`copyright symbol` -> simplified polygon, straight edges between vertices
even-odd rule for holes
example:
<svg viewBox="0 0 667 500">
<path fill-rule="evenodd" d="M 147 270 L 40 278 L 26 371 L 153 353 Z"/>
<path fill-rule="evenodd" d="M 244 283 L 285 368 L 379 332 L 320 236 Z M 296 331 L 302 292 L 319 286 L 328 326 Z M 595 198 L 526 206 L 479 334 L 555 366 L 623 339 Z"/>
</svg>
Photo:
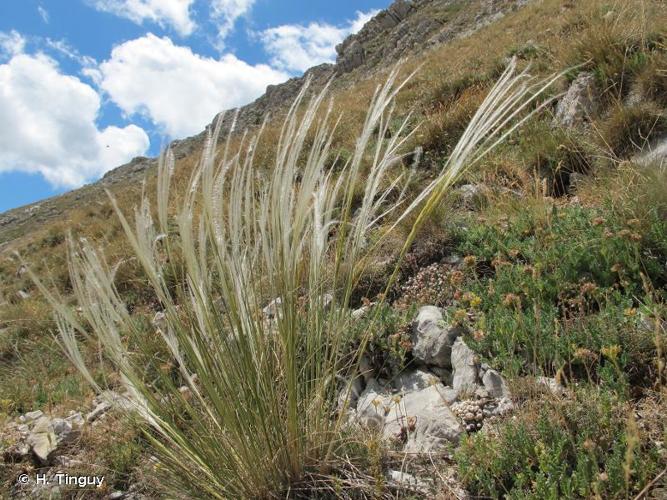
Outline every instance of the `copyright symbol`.
<svg viewBox="0 0 667 500">
<path fill-rule="evenodd" d="M 29 481 L 29 475 L 27 474 L 21 474 L 20 476 L 19 474 L 17 481 L 22 484 L 27 484 Z"/>
</svg>

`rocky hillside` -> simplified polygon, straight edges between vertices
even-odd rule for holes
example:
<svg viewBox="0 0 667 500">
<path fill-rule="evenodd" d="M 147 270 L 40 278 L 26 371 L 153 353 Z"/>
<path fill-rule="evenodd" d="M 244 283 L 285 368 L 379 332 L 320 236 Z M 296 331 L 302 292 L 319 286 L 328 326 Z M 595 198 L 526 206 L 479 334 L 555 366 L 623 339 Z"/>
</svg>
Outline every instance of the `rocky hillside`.
<svg viewBox="0 0 667 500">
<path fill-rule="evenodd" d="M 431 206 L 402 259 L 417 219 L 412 213 L 395 227 L 392 216 L 378 218 L 362 232 L 369 253 L 350 289 L 311 289 L 307 278 L 286 293 L 264 290 L 263 276 L 235 333 L 250 324 L 268 337 L 252 347 L 265 350 L 263 370 L 243 371 L 243 350 L 225 337 L 234 305 L 216 279 L 221 272 L 231 283 L 239 276 L 222 266 L 209 265 L 205 251 L 187 261 L 181 252 L 188 242 L 169 219 L 164 253 L 155 237 L 152 249 L 170 297 L 161 294 L 131 247 L 103 190 L 110 187 L 129 220 L 145 176 L 153 197 L 156 159 L 138 158 L 80 190 L 0 215 L 0 497 L 25 498 L 78 497 L 77 486 L 54 487 L 57 474 L 104 476 L 103 484 L 85 493 L 103 499 L 200 498 L 219 495 L 192 478 L 206 476 L 222 490 L 232 483 L 239 498 L 402 498 L 659 499 L 667 494 L 667 175 L 665 160 L 667 137 L 667 5 L 659 0 L 645 0 L 640 10 L 621 2 L 542 0 L 397 0 L 337 48 L 337 64 L 313 67 L 304 76 L 270 88 L 257 101 L 238 110 L 238 130 L 255 128 L 266 119 L 264 138 L 254 151 L 258 176 L 270 179 L 284 113 L 307 78 L 315 91 L 333 78 L 331 94 L 340 125 L 333 134 L 325 171 L 345 175 L 341 165 L 355 157 L 358 135 L 374 91 L 400 59 L 400 76 L 416 73 L 397 95 L 392 118 L 370 144 L 386 146 L 399 137 L 403 118 L 411 132 L 387 172 L 405 181 L 400 193 L 412 198 L 439 175 L 474 114 L 510 61 L 540 78 L 563 74 L 541 97 L 539 111 L 454 183 L 444 198 Z M 334 369 L 332 394 L 292 408 L 285 394 L 275 392 L 293 366 L 283 363 L 291 346 L 297 363 L 330 334 L 345 357 L 359 362 Z M 102 318 L 92 315 L 106 302 L 76 295 L 67 258 L 66 232 L 100 250 L 123 306 Z M 256 436 L 302 438 L 308 432 L 280 411 L 301 418 L 304 413 L 343 423 L 337 436 L 327 460 L 313 464 L 298 446 L 270 449 Z M 44 279 L 84 330 L 75 336 L 81 357 L 101 390 L 98 394 L 63 355 L 52 311 L 29 276 L 28 268 Z M 132 409 L 133 394 L 117 369 L 125 360 L 142 370 L 133 387 L 141 387 L 160 421 L 182 433 L 172 442 L 174 455 L 160 448 L 161 438 Z M 176 157 L 172 203 L 180 203 L 207 133 L 171 144 Z M 362 174 L 349 189 L 351 227 L 364 204 L 373 154 L 360 155 Z M 97 330 L 109 318 L 120 340 L 109 349 Z M 239 430 L 243 429 L 243 454 L 224 455 L 229 437 Z M 190 376 L 185 365 L 209 359 L 220 376 L 205 379 L 204 363 Z M 211 274 L 211 293 L 202 298 L 187 287 Z M 260 420 L 244 401 L 252 401 L 276 420 Z M 309 328 L 322 317 L 343 329 Z M 302 172 L 297 169 L 289 188 L 298 193 Z M 52 481 L 46 487 L 31 480 L 39 472 Z M 192 273 L 192 259 L 203 259 L 200 274 Z M 182 352 L 174 356 L 173 342 L 181 342 Z M 192 345 L 206 348 L 194 357 Z"/>
<path fill-rule="evenodd" d="M 291 79 L 285 83 L 268 87 L 265 94 L 252 103 L 237 110 L 225 110 L 227 127 L 237 111 L 237 129 L 244 130 L 259 126 L 267 115 L 284 113 L 286 104 L 291 103 L 307 79 L 311 80 L 312 89 L 317 90 L 333 78 L 338 86 L 350 85 L 373 70 L 384 69 L 404 57 L 431 49 L 455 38 L 468 35 L 526 3 L 526 0 L 476 0 L 472 2 L 461 0 L 396 0 L 386 9 L 380 12 L 358 33 L 349 37 L 337 47 L 338 56 L 335 64 L 325 64 L 309 69 L 303 76 Z M 44 225 L 64 217 L 68 210 L 104 197 L 104 189 L 140 184 L 149 169 L 156 167 L 156 159 L 140 157 L 110 171 L 99 181 L 66 194 L 8 211 L 0 215 L 0 248 L 9 241 Z M 195 136 L 173 142 L 170 147 L 178 159 L 188 157 L 201 149 L 207 130 Z"/>
</svg>

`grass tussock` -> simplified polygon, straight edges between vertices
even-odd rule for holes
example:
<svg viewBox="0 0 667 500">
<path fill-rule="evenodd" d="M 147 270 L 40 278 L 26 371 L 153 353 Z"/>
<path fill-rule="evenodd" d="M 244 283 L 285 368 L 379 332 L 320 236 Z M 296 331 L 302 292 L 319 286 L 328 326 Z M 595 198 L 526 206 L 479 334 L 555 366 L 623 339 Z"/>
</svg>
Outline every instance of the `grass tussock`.
<svg viewBox="0 0 667 500">
<path fill-rule="evenodd" d="M 40 284 L 57 313 L 61 340 L 69 357 L 93 387 L 100 388 L 79 350 L 79 338 L 100 341 L 105 357 L 117 372 L 136 413 L 149 425 L 148 437 L 169 476 L 165 484 L 172 492 L 222 498 L 283 496 L 313 474 L 330 474 L 347 443 L 333 406 L 341 372 L 353 370 L 369 342 L 370 325 L 354 350 L 345 349 L 350 320 L 347 311 L 356 282 L 377 240 L 367 239 L 375 225 L 392 217 L 389 232 L 411 213 L 416 214 L 401 254 L 405 255 L 421 226 L 464 170 L 494 147 L 527 118 L 524 112 L 550 82 L 534 82 L 524 72 L 515 77 L 513 65 L 504 73 L 472 119 L 441 173 L 408 203 L 395 167 L 408 132 L 402 127 L 390 135 L 391 104 L 402 85 L 395 85 L 395 74 L 375 92 L 353 156 L 335 177 L 327 168 L 335 123 L 324 91 L 304 104 L 302 92 L 285 120 L 271 170 L 255 169 L 254 153 L 258 138 L 247 138 L 237 152 L 228 144 L 218 153 L 215 133 L 210 139 L 178 212 L 172 217 L 168 209 L 173 160 L 168 152 L 158 171 L 156 221 L 146 198 L 136 210 L 134 228 L 113 201 L 133 253 L 166 317 L 154 335 L 171 357 L 172 370 L 146 373 L 144 360 L 154 349 L 141 324 L 130 313 L 114 282 L 117 269 L 106 264 L 104 257 L 85 241 L 69 243 L 71 278 L 81 315 Z M 352 206 L 361 175 L 365 184 L 363 196 Z M 178 275 L 178 287 L 167 283 L 170 272 Z M 261 311 L 272 300 L 271 313 Z M 312 141 L 305 140 L 313 129 Z"/>
<path fill-rule="evenodd" d="M 8 249 L 0 262 L 0 303 L 5 300 L 0 327 L 0 417 L 40 408 L 57 416 L 90 400 L 90 385 L 132 391 L 146 437 L 124 432 L 123 443 L 100 439 L 105 464 L 119 471 L 112 481 L 120 488 L 160 473 L 179 480 L 165 483 L 170 496 L 391 496 L 384 474 L 388 467 L 401 468 L 377 439 L 359 440 L 343 431 L 330 404 L 363 351 L 386 378 L 411 365 L 407 327 L 417 304 L 444 306 L 447 319 L 468 326 L 467 342 L 511 381 L 516 403 L 528 406 L 487 436 L 471 439 L 458 457 L 467 487 L 478 495 L 538 498 L 557 496 L 616 498 L 638 493 L 665 459 L 654 443 L 666 441 L 660 422 L 638 417 L 639 434 L 627 423 L 630 413 L 664 414 L 667 356 L 665 324 L 667 177 L 662 170 L 626 162 L 665 133 L 665 2 L 567 2 L 546 0 L 529 4 L 477 32 L 406 61 L 396 82 L 421 67 L 381 113 L 367 115 L 367 106 L 387 75 L 382 70 L 362 81 L 349 75 L 332 84 L 333 108 L 323 97 L 313 111 L 307 98 L 264 124 L 259 140 L 237 132 L 218 150 L 209 146 L 201 162 L 196 154 L 163 163 L 159 182 L 151 171 L 145 185 L 114 190 L 115 207 L 132 207 L 146 197 L 133 222 L 117 216 L 112 200 L 97 200 L 7 246 L 20 249 L 35 275 L 53 277 L 46 284 L 60 313 L 60 324 L 77 372 L 48 335 L 57 327 L 34 284 Z M 595 74 L 597 105 L 582 130 L 555 129 L 550 115 L 536 117 L 478 161 L 484 120 L 476 110 L 487 97 L 508 54 L 539 75 L 566 70 L 570 81 L 582 70 Z M 517 389 L 536 375 L 554 376 L 573 391 L 562 401 L 545 401 L 543 391 Z M 345 310 L 375 301 L 374 315 L 350 326 Z M 482 187 L 471 204 L 449 188 L 460 182 Z M 260 311 L 278 296 L 284 313 L 269 320 Z M 137 468 L 148 446 L 161 462 Z M 598 432 L 576 404 L 605 423 Z M 463 269 L 455 269 L 445 260 L 454 253 L 463 258 Z M 590 451 L 576 434 L 579 428 L 597 445 Z M 553 96 L 568 89 L 566 80 L 544 93 Z M 156 309 L 167 315 L 158 328 L 152 321 Z M 553 478 L 576 475 L 560 489 Z M 18 290 L 28 291 L 30 300 L 19 299 Z M 72 291 L 84 307 L 77 313 Z M 203 477 L 213 486 L 197 490 Z M 417 163 L 412 150 L 425 148 Z"/>
<path fill-rule="evenodd" d="M 603 97 L 623 100 L 630 91 L 633 78 L 645 68 L 653 52 L 664 50 L 664 34 L 659 26 L 655 25 L 652 18 L 656 13 L 654 4 L 642 2 L 638 4 L 617 1 L 613 2 L 590 2 L 586 9 L 577 12 L 564 29 L 574 35 L 576 32 L 575 40 L 566 57 L 571 66 L 583 64 L 583 68 L 593 71 Z"/>
<path fill-rule="evenodd" d="M 602 123 L 600 127 L 600 138 L 605 148 L 611 151 L 616 158 L 627 158 L 642 151 L 646 151 L 656 139 L 663 137 L 667 130 L 667 116 L 662 108 L 651 102 L 643 102 L 627 106 L 618 105 L 613 108 L 608 116 Z"/>
</svg>

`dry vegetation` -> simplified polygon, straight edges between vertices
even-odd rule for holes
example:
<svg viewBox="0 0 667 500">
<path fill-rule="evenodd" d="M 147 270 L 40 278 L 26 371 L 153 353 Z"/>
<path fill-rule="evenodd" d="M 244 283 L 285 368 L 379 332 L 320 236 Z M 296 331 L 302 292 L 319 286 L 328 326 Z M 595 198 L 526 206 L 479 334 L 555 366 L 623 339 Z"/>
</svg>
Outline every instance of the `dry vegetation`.
<svg viewBox="0 0 667 500">
<path fill-rule="evenodd" d="M 667 411 L 667 287 L 667 175 L 664 169 L 638 166 L 630 160 L 644 147 L 667 132 L 666 44 L 667 9 L 661 1 L 614 2 L 546 0 L 535 2 L 468 37 L 456 40 L 401 65 L 399 79 L 417 71 L 398 95 L 388 137 L 393 136 L 410 111 L 409 125 L 418 127 L 402 150 L 406 155 L 398 169 L 413 172 L 404 194 L 411 199 L 438 175 L 474 113 L 512 56 L 538 76 L 568 70 L 567 76 L 549 91 L 559 95 L 581 71 L 591 71 L 600 90 L 599 108 L 583 130 L 554 129 L 550 109 L 530 121 L 459 181 L 486 186 L 472 207 L 450 194 L 433 206 L 398 270 L 394 287 L 384 290 L 417 216 L 405 217 L 393 235 L 383 238 L 370 257 L 366 271 L 350 289 L 345 305 L 356 306 L 387 291 L 367 346 L 379 368 L 391 374 L 410 362 L 409 346 L 399 344 L 416 304 L 440 304 L 469 328 L 471 345 L 510 379 L 519 410 L 491 432 L 468 437 L 453 457 L 462 483 L 475 496 L 517 498 L 634 498 L 667 467 L 665 415 Z M 79 408 L 93 396 L 90 388 L 53 339 L 56 329 L 51 310 L 11 252 L 17 250 L 30 263 L 32 271 L 69 300 L 72 293 L 65 236 L 68 231 L 102 249 L 110 266 L 117 266 L 115 284 L 133 323 L 137 359 L 151 376 L 165 381 L 174 375 L 168 352 L 152 330 L 151 320 L 161 301 L 146 271 L 132 254 L 110 201 L 98 198 L 85 207 L 65 212 L 61 221 L 15 239 L 0 255 L 0 295 L 10 302 L 0 310 L 0 417 L 13 418 L 34 408 L 56 413 Z M 111 483 L 119 488 L 147 477 L 145 428 L 116 419 L 106 423 L 124 436 L 109 442 L 107 429 L 91 429 L 81 445 L 91 460 L 111 474 Z M 337 170 L 354 152 L 374 90 L 388 75 L 382 72 L 358 82 L 355 73 L 333 86 L 334 115 L 342 114 L 325 167 Z M 373 439 L 345 451 L 362 457 L 357 461 L 331 463 L 341 482 L 358 488 L 358 497 L 397 494 L 384 489 L 382 470 L 394 459 Z M 82 355 L 96 383 L 119 386 L 112 359 L 102 357 L 95 341 L 84 344 Z M 281 116 L 268 123 L 254 156 L 259 173 L 270 175 L 280 134 Z M 178 161 L 172 181 L 171 212 L 180 207 L 199 159 L 195 156 Z M 535 375 L 554 376 L 568 388 L 566 397 L 557 398 L 533 384 Z M 351 195 L 351 206 L 357 208 L 363 197 L 371 156 L 367 152 Z M 133 186 L 113 194 L 125 214 L 138 204 L 141 188 Z M 168 290 L 177 290 L 187 262 L 176 261 L 164 281 Z M 442 259 L 452 252 L 469 258 L 466 272 L 456 275 Z M 413 171 L 411 151 L 419 145 L 425 149 L 420 163 Z M 0 476 L 7 486 L 18 469 L 7 465 Z M 373 244 L 393 222 L 388 220 L 370 239 Z M 155 174 L 147 182 L 148 197 L 155 198 Z M 329 494 L 341 493 L 336 482 L 324 482 Z M 576 185 L 570 182 L 571 173 L 586 174 Z M 233 137 L 228 147 L 238 151 L 241 138 Z M 29 291 L 30 299 L 18 299 L 18 290 Z M 318 483 L 309 476 L 303 489 Z M 448 469 L 451 462 L 427 466 Z M 275 480 L 284 487 L 292 478 Z M 305 145 L 316 140 L 310 131 Z"/>
</svg>

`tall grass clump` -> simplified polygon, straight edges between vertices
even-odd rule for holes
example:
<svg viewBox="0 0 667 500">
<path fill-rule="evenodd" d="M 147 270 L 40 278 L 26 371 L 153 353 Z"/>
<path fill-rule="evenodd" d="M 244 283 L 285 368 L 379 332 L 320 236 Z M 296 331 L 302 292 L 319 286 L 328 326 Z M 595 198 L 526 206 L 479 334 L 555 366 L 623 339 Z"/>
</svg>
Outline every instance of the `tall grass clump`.
<svg viewBox="0 0 667 500">
<path fill-rule="evenodd" d="M 179 208 L 171 215 L 170 188 L 175 162 L 168 150 L 159 164 L 155 213 L 146 196 L 130 221 L 111 198 L 128 240 L 165 315 L 155 334 L 171 357 L 168 370 L 146 377 L 144 360 L 151 354 L 144 327 L 130 314 L 113 278 L 116 270 L 90 242 L 69 240 L 71 282 L 80 313 L 36 280 L 54 308 L 62 344 L 67 355 L 97 391 L 102 390 L 84 362 L 80 344 L 100 342 L 105 359 L 119 376 L 131 409 L 147 426 L 147 435 L 165 472 L 164 483 L 170 494 L 202 498 L 258 498 L 295 496 L 307 489 L 328 487 L 347 445 L 342 412 L 336 412 L 336 393 L 350 388 L 341 383 L 342 374 L 355 371 L 373 327 L 373 321 L 361 335 L 360 351 L 346 352 L 351 328 L 349 301 L 359 277 L 385 233 L 369 239 L 376 227 L 394 228 L 412 212 L 415 221 L 402 253 L 408 249 L 421 225 L 459 176 L 537 110 L 536 99 L 552 81 L 536 81 L 524 72 L 516 74 L 513 62 L 482 104 L 440 173 L 414 200 L 406 200 L 400 163 L 401 147 L 410 134 L 404 121 L 397 134 L 388 134 L 393 100 L 405 82 L 397 84 L 397 70 L 375 92 L 353 153 L 340 170 L 331 172 L 331 146 L 336 123 L 327 89 L 308 99 L 305 87 L 287 113 L 271 165 L 258 165 L 253 156 L 262 135 L 244 135 L 240 149 L 231 150 L 230 141 L 218 148 L 219 123 L 209 138 Z M 166 276 L 179 275 L 177 287 L 168 285 Z M 363 184 L 363 197 L 354 195 Z"/>
</svg>

